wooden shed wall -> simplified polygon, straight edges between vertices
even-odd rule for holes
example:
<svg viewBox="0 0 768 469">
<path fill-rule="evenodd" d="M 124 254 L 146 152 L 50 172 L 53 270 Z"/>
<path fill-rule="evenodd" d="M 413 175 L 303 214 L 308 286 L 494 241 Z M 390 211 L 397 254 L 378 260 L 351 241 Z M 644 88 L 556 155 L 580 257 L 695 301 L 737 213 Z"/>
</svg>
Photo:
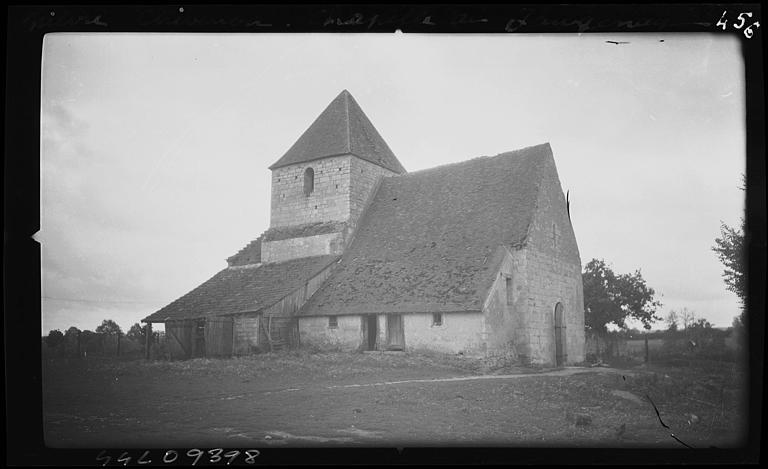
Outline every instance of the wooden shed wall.
<svg viewBox="0 0 768 469">
<path fill-rule="evenodd" d="M 209 357 L 224 357 L 231 356 L 233 352 L 233 319 L 229 317 L 215 317 L 211 318 L 169 321 L 165 322 L 166 340 L 169 353 L 172 359 L 185 359 L 202 356 Z M 204 348 L 196 349 L 197 333 L 197 326 L 199 321 L 205 321 L 204 334 Z"/>
<path fill-rule="evenodd" d="M 260 314 L 243 314 L 234 317 L 234 353 L 237 355 L 244 355 L 253 352 L 259 348 L 260 344 Z"/>
<path fill-rule="evenodd" d="M 233 319 L 230 317 L 207 318 L 205 325 L 205 351 L 204 353 L 206 357 L 227 357 L 232 355 L 234 346 L 233 337 Z"/>
<path fill-rule="evenodd" d="M 194 334 L 194 321 L 190 320 L 179 320 L 177 321 L 169 321 L 165 322 L 166 340 L 169 354 L 172 359 L 186 359 L 192 357 L 194 349 L 193 332 Z"/>
<path fill-rule="evenodd" d="M 299 344 L 298 321 L 295 314 L 320 287 L 330 275 L 335 265 L 335 262 L 310 279 L 300 288 L 285 297 L 272 306 L 263 310 L 259 332 L 259 344 L 265 346 L 261 348 L 268 348 L 268 342 L 265 331 L 266 327 L 270 324 L 270 333 L 273 341 L 284 341 L 294 347 Z"/>
</svg>

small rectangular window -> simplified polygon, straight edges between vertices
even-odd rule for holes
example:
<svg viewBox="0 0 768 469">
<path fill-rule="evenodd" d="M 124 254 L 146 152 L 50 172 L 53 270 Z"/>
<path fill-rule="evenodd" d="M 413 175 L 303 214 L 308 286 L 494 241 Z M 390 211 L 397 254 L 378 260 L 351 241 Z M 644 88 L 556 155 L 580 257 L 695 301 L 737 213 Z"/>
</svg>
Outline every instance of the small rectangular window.
<svg viewBox="0 0 768 469">
<path fill-rule="evenodd" d="M 329 328 L 336 328 L 338 327 L 338 323 L 337 318 L 336 316 L 329 316 L 329 320 L 328 325 Z"/>
<path fill-rule="evenodd" d="M 442 314 L 440 313 L 433 313 L 433 321 L 432 325 L 435 326 L 441 326 L 442 324 Z"/>
</svg>

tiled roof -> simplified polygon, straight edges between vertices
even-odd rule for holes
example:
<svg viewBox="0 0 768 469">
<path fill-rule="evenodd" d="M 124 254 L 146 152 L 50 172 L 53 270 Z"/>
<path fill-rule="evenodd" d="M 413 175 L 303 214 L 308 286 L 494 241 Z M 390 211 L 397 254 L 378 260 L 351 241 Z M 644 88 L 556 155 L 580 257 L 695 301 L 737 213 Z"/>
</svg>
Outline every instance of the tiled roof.
<svg viewBox="0 0 768 469">
<path fill-rule="evenodd" d="M 261 262 L 261 244 L 264 234 L 262 234 L 256 239 L 252 241 L 238 252 L 227 259 L 228 265 L 231 266 L 239 266 L 257 264 Z"/>
<path fill-rule="evenodd" d="M 391 170 L 399 174 L 406 172 L 391 150 L 352 96 L 347 90 L 343 90 L 328 106 L 283 156 L 268 169 L 274 169 L 284 166 L 305 162 L 329 156 L 352 154 L 362 159 Z"/>
<path fill-rule="evenodd" d="M 309 315 L 435 311 L 479 311 L 503 253 L 502 245 L 513 249 L 525 241 L 535 208 L 544 159 L 553 157 L 548 143 L 490 157 L 483 157 L 396 177 L 383 178 L 372 203 L 364 215 L 353 241 L 335 272 L 301 310 L 300 314 Z"/>
<path fill-rule="evenodd" d="M 338 256 L 318 256 L 273 264 L 264 264 L 258 267 L 226 268 L 190 292 L 144 319 L 143 321 L 163 322 L 167 319 L 188 319 L 244 312 L 254 312 L 273 305 L 286 296 L 299 288 L 311 278 L 338 259 Z"/>
</svg>

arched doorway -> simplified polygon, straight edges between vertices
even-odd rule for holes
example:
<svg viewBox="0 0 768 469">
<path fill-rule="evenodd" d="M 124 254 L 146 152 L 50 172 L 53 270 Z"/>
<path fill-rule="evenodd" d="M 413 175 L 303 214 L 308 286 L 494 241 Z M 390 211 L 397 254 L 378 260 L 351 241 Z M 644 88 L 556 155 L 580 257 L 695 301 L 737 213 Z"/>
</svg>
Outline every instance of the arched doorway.
<svg viewBox="0 0 768 469">
<path fill-rule="evenodd" d="M 564 309 L 562 303 L 558 302 L 555 307 L 554 314 L 554 326 L 555 348 L 555 360 L 556 366 L 563 366 L 567 361 L 566 334 L 566 326 L 564 318 Z"/>
</svg>

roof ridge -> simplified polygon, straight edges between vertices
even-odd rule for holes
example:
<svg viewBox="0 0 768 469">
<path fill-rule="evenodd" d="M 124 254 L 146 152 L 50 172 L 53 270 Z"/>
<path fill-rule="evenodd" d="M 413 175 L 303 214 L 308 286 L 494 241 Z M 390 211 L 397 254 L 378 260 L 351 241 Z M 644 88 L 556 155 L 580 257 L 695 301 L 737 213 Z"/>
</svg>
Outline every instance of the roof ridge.
<svg viewBox="0 0 768 469">
<path fill-rule="evenodd" d="M 350 136 L 351 130 L 350 131 L 351 123 L 350 125 L 349 98 L 350 94 L 345 88 L 342 92 L 343 96 L 344 94 L 345 103 L 346 125 L 347 147 L 347 151 L 352 154 L 351 134 Z"/>
<path fill-rule="evenodd" d="M 525 147 L 497 154 L 498 155 L 484 155 L 457 162 L 447 163 L 441 165 L 409 172 L 395 176 L 398 178 L 406 177 L 410 176 L 423 174 L 434 170 L 438 170 L 451 167 L 465 165 L 479 160 L 490 159 L 513 156 L 513 154 L 522 153 L 538 147 L 550 146 L 549 142 Z"/>
<path fill-rule="evenodd" d="M 277 162 L 268 167 L 272 170 L 287 166 L 342 154 L 353 154 L 359 158 L 399 174 L 407 172 L 394 153 L 352 95 L 346 89 L 334 98 Z"/>
</svg>

